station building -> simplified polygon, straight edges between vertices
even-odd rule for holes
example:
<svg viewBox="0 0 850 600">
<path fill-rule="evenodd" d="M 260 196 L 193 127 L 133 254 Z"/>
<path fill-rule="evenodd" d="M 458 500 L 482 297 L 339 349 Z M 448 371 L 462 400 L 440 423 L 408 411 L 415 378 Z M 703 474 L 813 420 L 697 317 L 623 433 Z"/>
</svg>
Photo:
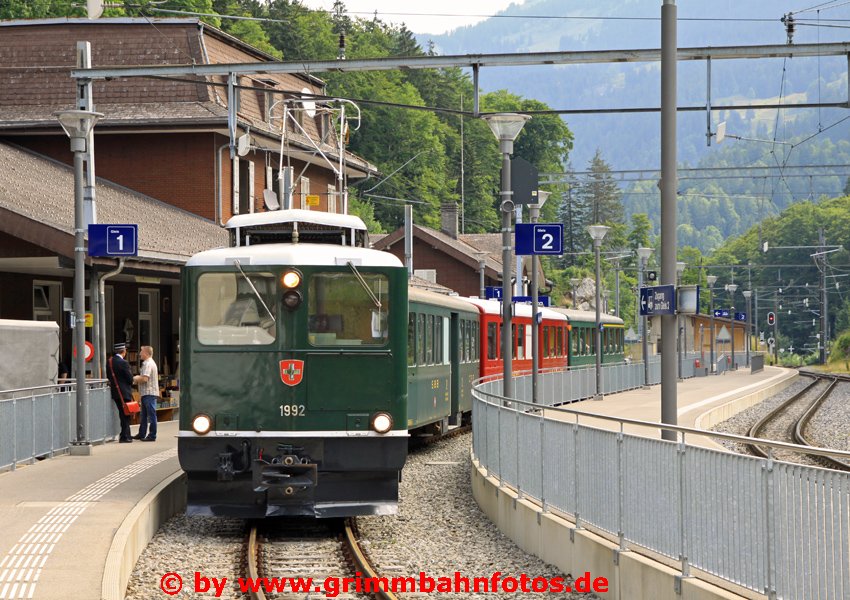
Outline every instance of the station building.
<svg viewBox="0 0 850 600">
<path fill-rule="evenodd" d="M 376 175 L 376 167 L 341 146 L 336 111 L 318 101 L 305 100 L 302 94 L 324 94 L 324 82 L 311 75 L 268 74 L 241 77 L 232 99 L 237 106 L 236 136 L 242 138 L 239 153 L 230 157 L 227 88 L 223 77 L 125 78 L 93 81 L 93 108 L 104 115 L 94 129 L 97 223 L 139 223 L 139 257 L 126 260 L 119 273 L 109 275 L 99 293 L 99 279 L 119 268 L 118 259 L 87 259 L 87 311 L 93 315 L 85 336 L 99 348 L 91 367 L 94 375 L 102 376 L 102 358 L 115 341 L 127 341 L 135 351 L 142 345 L 153 345 L 161 373 L 166 363 L 173 374 L 178 363 L 179 268 L 193 252 L 228 243 L 220 227 L 233 215 L 277 208 L 266 203 L 268 189 L 282 199 L 279 174 L 282 165 L 291 176 L 292 208 L 343 212 L 340 172 L 347 180 Z M 94 67 L 147 65 L 267 62 L 274 58 L 195 18 L 159 19 L 120 18 L 0 21 L 0 153 L 4 166 L 0 181 L 0 319 L 53 320 L 60 324 L 62 361 L 71 360 L 70 302 L 73 295 L 74 217 L 73 158 L 68 141 L 53 112 L 76 107 L 76 85 L 69 72 L 77 66 L 78 42 L 89 42 Z M 287 102 L 287 119 L 283 136 L 283 102 Z M 98 323 L 98 301 L 104 306 L 102 323 Z"/>
</svg>

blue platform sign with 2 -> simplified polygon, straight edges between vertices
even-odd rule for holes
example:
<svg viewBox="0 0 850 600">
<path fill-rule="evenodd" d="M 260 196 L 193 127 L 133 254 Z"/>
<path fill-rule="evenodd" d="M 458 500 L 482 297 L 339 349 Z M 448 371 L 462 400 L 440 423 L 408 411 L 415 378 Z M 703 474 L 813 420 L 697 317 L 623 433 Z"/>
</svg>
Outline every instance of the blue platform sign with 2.
<svg viewBox="0 0 850 600">
<path fill-rule="evenodd" d="M 517 255 L 563 255 L 563 224 L 559 223 L 551 224 L 516 224 L 515 249 Z"/>
<path fill-rule="evenodd" d="M 138 256 L 138 224 L 91 224 L 88 231 L 89 235 L 88 255 L 94 257 L 117 257 Z"/>
</svg>

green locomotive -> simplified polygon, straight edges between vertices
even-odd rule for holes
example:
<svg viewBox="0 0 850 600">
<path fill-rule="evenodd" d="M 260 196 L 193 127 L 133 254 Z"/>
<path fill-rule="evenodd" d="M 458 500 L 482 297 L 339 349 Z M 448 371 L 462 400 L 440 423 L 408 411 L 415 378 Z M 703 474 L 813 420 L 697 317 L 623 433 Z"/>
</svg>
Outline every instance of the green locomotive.
<svg viewBox="0 0 850 600">
<path fill-rule="evenodd" d="M 199 253 L 187 262 L 182 275 L 181 372 L 182 389 L 178 457 L 188 479 L 188 512 L 249 517 L 305 515 L 319 517 L 396 513 L 398 480 L 406 458 L 408 430 L 407 381 L 408 284 L 406 271 L 397 257 L 367 248 L 366 226 L 357 217 L 293 210 L 237 216 L 228 221 L 233 246 Z"/>
</svg>

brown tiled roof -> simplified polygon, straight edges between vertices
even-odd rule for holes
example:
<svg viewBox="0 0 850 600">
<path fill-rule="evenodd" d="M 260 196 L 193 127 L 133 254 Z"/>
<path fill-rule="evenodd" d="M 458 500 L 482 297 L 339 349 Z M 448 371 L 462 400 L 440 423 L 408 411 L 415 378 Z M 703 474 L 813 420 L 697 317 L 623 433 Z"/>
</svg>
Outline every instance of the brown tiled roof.
<svg viewBox="0 0 850 600">
<path fill-rule="evenodd" d="M 96 186 L 97 216 L 100 223 L 137 223 L 139 227 L 139 259 L 156 262 L 181 264 L 196 252 L 228 245 L 227 232 L 212 222 L 162 202 L 99 179 Z M 0 163 L 3 167 L 0 177 L 0 209 L 29 222 L 41 225 L 53 231 L 57 238 L 74 235 L 74 181 L 73 168 L 6 143 L 0 143 Z M 7 231 L 7 220 L 0 219 L 0 230 L 15 235 L 17 231 Z"/>
<path fill-rule="evenodd" d="M 449 295 L 456 294 L 456 292 L 450 288 L 437 283 L 433 283 L 425 279 L 415 276 L 411 276 L 408 281 L 411 286 L 433 292 Z"/>
<path fill-rule="evenodd" d="M 58 129 L 53 112 L 75 107 L 75 84 L 69 73 L 76 64 L 76 42 L 84 39 L 92 44 L 92 64 L 99 67 L 116 66 L 210 64 L 233 62 L 265 62 L 272 57 L 195 18 L 159 19 L 107 18 L 93 21 L 85 19 L 55 19 L 0 22 L 0 130 L 15 131 L 48 127 Z M 212 76 L 165 79 L 133 77 L 94 81 L 92 95 L 96 110 L 106 115 L 97 127 L 193 126 L 227 128 L 226 89 L 205 83 L 223 83 L 225 78 Z M 269 98 L 261 89 L 240 89 L 239 126 L 278 140 L 277 144 L 265 143 L 268 150 L 279 148 L 280 132 L 266 121 L 267 103 L 284 98 L 280 93 Z M 269 74 L 241 77 L 240 85 L 263 88 L 270 83 L 278 90 L 300 93 L 304 89 L 320 95 L 323 91 L 323 81 L 309 74 Z M 310 138 L 295 129 L 287 133 L 291 146 L 314 152 L 310 139 L 319 140 L 321 117 L 303 119 L 303 127 Z M 362 172 L 377 172 L 377 167 L 346 151 L 346 164 Z M 327 142 L 319 145 L 326 155 L 339 157 L 335 131 L 327 131 Z"/>
</svg>

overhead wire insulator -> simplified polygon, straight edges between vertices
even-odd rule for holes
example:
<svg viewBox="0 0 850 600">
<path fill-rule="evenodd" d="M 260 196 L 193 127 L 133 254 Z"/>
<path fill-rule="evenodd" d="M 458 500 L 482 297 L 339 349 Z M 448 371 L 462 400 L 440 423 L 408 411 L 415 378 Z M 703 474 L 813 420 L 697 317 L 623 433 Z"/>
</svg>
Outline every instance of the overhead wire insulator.
<svg viewBox="0 0 850 600">
<path fill-rule="evenodd" d="M 792 13 L 789 12 L 781 17 L 781 22 L 785 25 L 787 37 L 787 44 L 792 44 L 795 31 L 795 21 Z"/>
</svg>

